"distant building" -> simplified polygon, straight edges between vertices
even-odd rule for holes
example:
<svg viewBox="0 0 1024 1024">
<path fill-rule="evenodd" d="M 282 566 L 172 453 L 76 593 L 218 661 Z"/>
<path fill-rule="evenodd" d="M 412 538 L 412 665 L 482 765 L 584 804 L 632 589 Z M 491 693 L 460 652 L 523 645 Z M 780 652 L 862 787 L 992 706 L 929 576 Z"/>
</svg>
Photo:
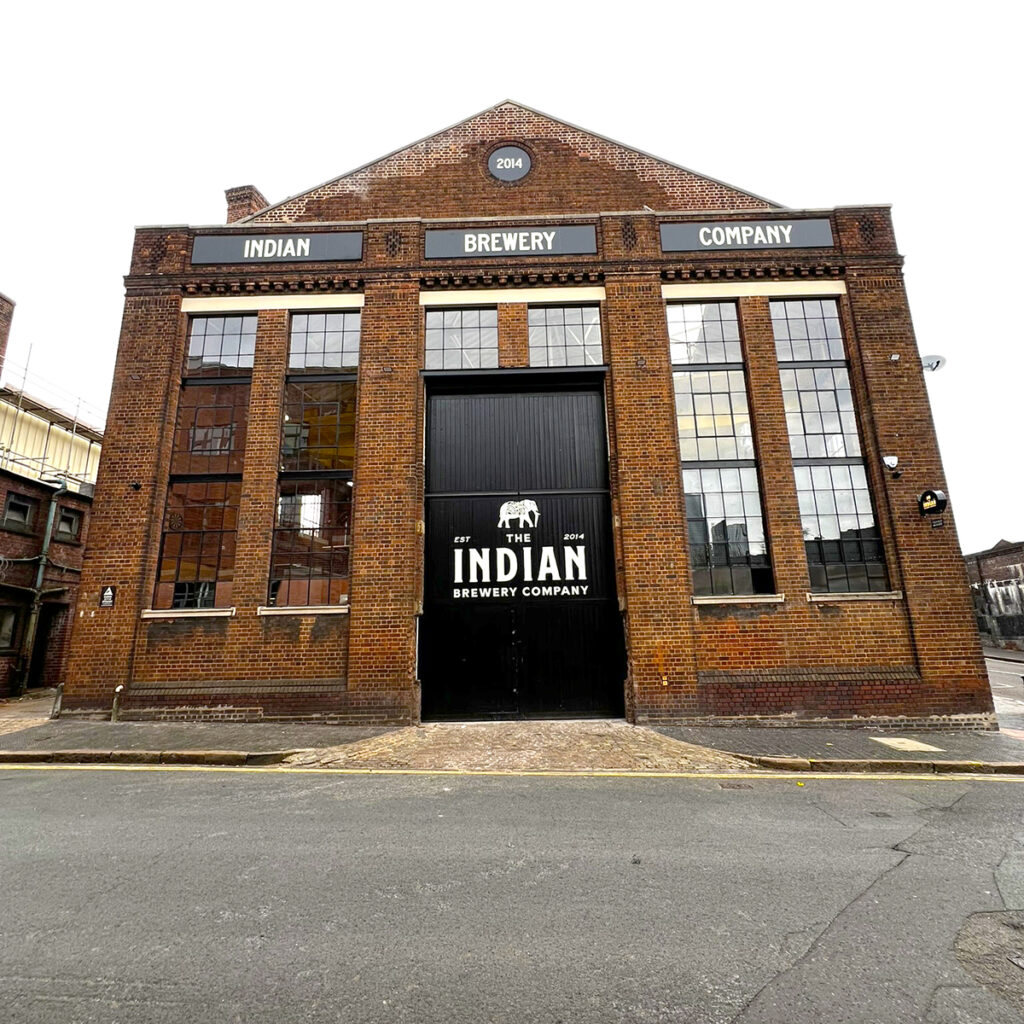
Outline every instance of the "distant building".
<svg viewBox="0 0 1024 1024">
<path fill-rule="evenodd" d="M 22 692 L 25 688 L 55 685 L 62 678 L 76 601 L 102 438 L 102 432 L 12 386 L 0 387 L 0 669 L 0 697 Z M 4 362 L 14 303 L 0 294 L 0 368 Z"/>
<path fill-rule="evenodd" d="M 989 549 L 965 555 L 964 557 L 969 579 L 972 585 L 980 583 L 1002 581 L 1010 579 L 1024 579 L 1024 542 L 1011 542 L 1001 539 Z"/>
<path fill-rule="evenodd" d="M 971 585 L 979 631 L 983 640 L 994 645 L 1015 649 L 1024 649 L 1024 542 L 1011 542 L 1001 539 L 989 549 L 965 555 L 965 562 Z"/>
</svg>

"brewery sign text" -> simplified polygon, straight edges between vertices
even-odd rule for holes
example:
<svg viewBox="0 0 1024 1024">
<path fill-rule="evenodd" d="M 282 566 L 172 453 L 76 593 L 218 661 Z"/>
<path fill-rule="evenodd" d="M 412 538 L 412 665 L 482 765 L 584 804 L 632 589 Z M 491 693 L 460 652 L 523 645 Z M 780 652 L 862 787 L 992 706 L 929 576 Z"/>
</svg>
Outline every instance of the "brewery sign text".
<svg viewBox="0 0 1024 1024">
<path fill-rule="evenodd" d="M 593 225 L 573 225 L 569 226 L 534 226 L 503 228 L 484 228 L 468 230 L 426 230 L 425 235 L 425 258 L 430 259 L 473 257 L 486 257 L 543 254 L 551 255 L 592 254 L 597 253 L 596 230 Z"/>
</svg>

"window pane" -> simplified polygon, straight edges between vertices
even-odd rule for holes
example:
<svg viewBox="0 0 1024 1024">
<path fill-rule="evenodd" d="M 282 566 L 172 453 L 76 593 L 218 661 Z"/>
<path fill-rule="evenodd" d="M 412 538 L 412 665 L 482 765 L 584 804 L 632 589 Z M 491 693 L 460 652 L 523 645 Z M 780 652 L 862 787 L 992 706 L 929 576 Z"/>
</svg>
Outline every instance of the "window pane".
<svg viewBox="0 0 1024 1024">
<path fill-rule="evenodd" d="M 683 471 L 683 477 L 693 583 L 696 595 L 770 593 L 774 586 L 764 543 L 764 528 L 756 469 L 747 467 L 733 469 L 721 468 Z M 755 573 L 750 570 L 755 566 L 765 571 Z"/>
<path fill-rule="evenodd" d="M 685 441 L 694 437 L 705 439 L 698 447 L 699 459 L 712 461 L 733 460 L 754 460 L 755 452 L 750 418 L 748 410 L 744 374 L 741 369 L 709 373 L 678 371 L 673 374 L 677 420 L 681 448 L 692 449 Z M 688 456 L 684 453 L 682 459 L 688 462 Z"/>
<path fill-rule="evenodd" d="M 270 605 L 293 606 L 336 604 L 347 599 L 348 588 L 352 490 L 345 480 L 311 478 L 303 480 L 284 480 L 280 482 L 268 598 Z"/>
<path fill-rule="evenodd" d="M 878 530 L 874 514 L 849 515 L 842 511 L 857 506 L 858 495 L 867 493 L 853 490 L 850 469 L 863 471 L 861 467 L 805 467 L 795 474 L 812 589 L 819 592 L 834 590 L 849 592 L 889 589 L 882 548 L 877 542 Z"/>
<path fill-rule="evenodd" d="M 324 314 L 294 314 L 291 320 L 289 360 L 289 372 L 296 373 L 307 372 L 311 373 L 336 372 L 343 370 L 354 370 L 358 366 L 361 324 L 361 312 L 357 310 Z"/>
<path fill-rule="evenodd" d="M 187 377 L 243 376 L 251 372 L 257 325 L 257 316 L 251 315 L 228 317 L 194 317 L 189 324 L 189 341 L 185 372 Z"/>
<path fill-rule="evenodd" d="M 169 487 L 158 573 L 158 583 L 154 596 L 154 608 L 213 607 L 216 597 L 216 582 L 232 580 L 234 567 L 234 529 L 241 490 L 241 481 L 211 481 L 205 482 L 172 483 Z M 228 509 L 232 513 L 228 527 Z"/>
<path fill-rule="evenodd" d="M 604 361 L 599 311 L 596 307 L 545 307 L 529 308 L 528 315 L 530 330 L 530 366 L 567 366 L 600 365 Z"/>
<path fill-rule="evenodd" d="M 248 384 L 212 384 L 186 387 L 181 389 L 174 439 L 171 474 L 220 473 L 241 473 L 247 431 L 250 388 Z"/>
<path fill-rule="evenodd" d="M 475 369 L 498 366 L 497 308 L 477 309 L 450 309 L 442 311 L 427 310 L 426 314 L 425 367 L 429 369 Z"/>
<path fill-rule="evenodd" d="M 281 469 L 287 471 L 317 471 L 352 470 L 354 463 L 356 386 L 354 382 L 308 380 L 288 381 L 285 387 L 285 398 L 282 430 Z"/>
<path fill-rule="evenodd" d="M 737 307 L 734 302 L 720 303 L 671 303 L 666 308 L 670 345 L 670 359 L 673 364 L 729 363 L 742 363 L 742 358 Z"/>
</svg>

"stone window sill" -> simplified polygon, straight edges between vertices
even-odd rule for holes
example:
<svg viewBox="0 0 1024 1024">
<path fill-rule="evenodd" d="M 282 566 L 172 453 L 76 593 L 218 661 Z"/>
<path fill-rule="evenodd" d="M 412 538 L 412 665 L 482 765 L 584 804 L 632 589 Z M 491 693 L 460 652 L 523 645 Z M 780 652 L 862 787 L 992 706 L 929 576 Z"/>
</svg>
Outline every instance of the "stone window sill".
<svg viewBox="0 0 1024 1024">
<path fill-rule="evenodd" d="M 762 594 L 760 595 L 718 595 L 696 596 L 691 599 L 694 605 L 722 605 L 745 604 L 780 604 L 784 602 L 785 594 Z"/>
<path fill-rule="evenodd" d="M 830 603 L 868 601 L 903 601 L 903 591 L 893 591 L 891 592 L 867 592 L 845 593 L 807 593 L 807 600 L 811 603 Z"/>
<path fill-rule="evenodd" d="M 236 606 L 220 608 L 191 608 L 169 609 L 143 609 L 139 615 L 143 619 L 207 618 L 232 617 L 236 616 Z"/>
<path fill-rule="evenodd" d="M 296 606 L 258 606 L 256 610 L 257 616 L 310 616 L 346 614 L 350 611 L 347 604 L 342 605 Z"/>
</svg>

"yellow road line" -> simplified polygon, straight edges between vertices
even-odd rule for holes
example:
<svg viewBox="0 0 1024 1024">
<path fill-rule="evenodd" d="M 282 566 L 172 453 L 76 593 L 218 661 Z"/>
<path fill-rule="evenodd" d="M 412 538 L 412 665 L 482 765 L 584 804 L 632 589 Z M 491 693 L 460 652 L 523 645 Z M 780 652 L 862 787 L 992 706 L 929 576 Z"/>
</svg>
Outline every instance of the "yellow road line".
<svg viewBox="0 0 1024 1024">
<path fill-rule="evenodd" d="M 804 780 L 917 781 L 949 781 L 1024 782 L 1024 775 L 972 773 L 923 773 L 895 772 L 885 773 L 780 771 L 776 772 L 726 772 L 722 773 L 582 770 L 578 771 L 526 770 L 414 769 L 334 768 L 266 766 L 258 767 L 239 766 L 67 764 L 0 764 L 0 771 L 106 771 L 228 773 L 263 774 L 269 773 L 362 776 L 441 776 L 575 778 L 751 780 L 774 781 Z"/>
</svg>

